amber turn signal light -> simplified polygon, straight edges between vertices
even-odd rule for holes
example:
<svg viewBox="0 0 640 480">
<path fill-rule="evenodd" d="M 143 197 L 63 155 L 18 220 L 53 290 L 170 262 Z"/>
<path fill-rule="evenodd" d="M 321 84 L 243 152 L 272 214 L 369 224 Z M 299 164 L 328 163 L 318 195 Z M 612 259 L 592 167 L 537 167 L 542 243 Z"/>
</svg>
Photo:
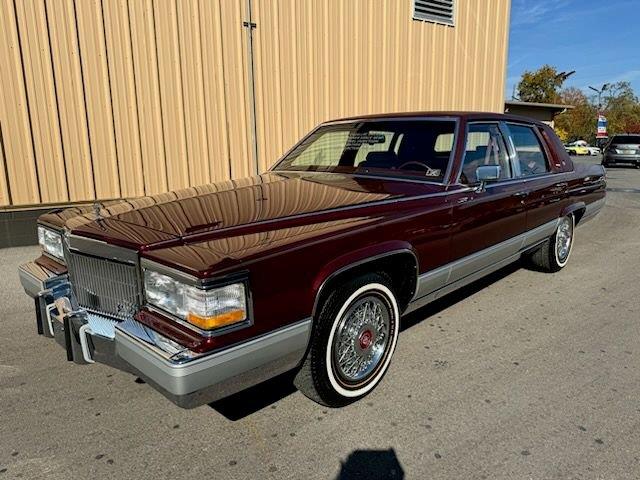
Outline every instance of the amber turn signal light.
<svg viewBox="0 0 640 480">
<path fill-rule="evenodd" d="M 226 326 L 246 320 L 246 312 L 243 310 L 233 310 L 231 311 L 213 316 L 203 317 L 190 312 L 187 315 L 187 320 L 192 324 L 204 330 L 210 330 Z"/>
</svg>

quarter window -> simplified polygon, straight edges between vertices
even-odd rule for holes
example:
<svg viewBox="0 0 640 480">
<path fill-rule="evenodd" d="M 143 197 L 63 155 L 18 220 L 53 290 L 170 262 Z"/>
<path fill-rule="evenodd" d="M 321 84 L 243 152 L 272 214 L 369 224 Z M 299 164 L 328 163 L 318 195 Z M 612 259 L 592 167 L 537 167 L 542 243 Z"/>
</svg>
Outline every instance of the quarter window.
<svg viewBox="0 0 640 480">
<path fill-rule="evenodd" d="M 469 185 L 477 183 L 476 171 L 478 167 L 489 165 L 491 166 L 496 165 L 501 167 L 501 172 L 500 179 L 507 179 L 512 177 L 510 163 L 504 139 L 497 124 L 470 124 L 468 128 L 464 161 L 462 167 L 461 182 Z"/>
<path fill-rule="evenodd" d="M 537 136 L 531 127 L 521 125 L 509 124 L 509 128 L 514 146 L 517 153 L 520 170 L 520 176 L 529 176 L 543 174 L 549 172 L 548 164 L 539 140 Z"/>
</svg>

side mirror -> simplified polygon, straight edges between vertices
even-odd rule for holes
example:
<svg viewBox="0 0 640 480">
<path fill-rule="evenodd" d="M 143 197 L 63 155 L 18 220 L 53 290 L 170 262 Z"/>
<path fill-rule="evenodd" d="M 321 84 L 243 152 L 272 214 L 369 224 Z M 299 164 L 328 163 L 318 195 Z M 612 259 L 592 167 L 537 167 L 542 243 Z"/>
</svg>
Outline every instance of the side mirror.
<svg viewBox="0 0 640 480">
<path fill-rule="evenodd" d="M 487 183 L 494 182 L 499 180 L 501 175 L 501 167 L 497 165 L 486 165 L 484 166 L 477 167 L 476 172 L 476 178 L 479 184 L 477 191 L 484 191 Z"/>
</svg>

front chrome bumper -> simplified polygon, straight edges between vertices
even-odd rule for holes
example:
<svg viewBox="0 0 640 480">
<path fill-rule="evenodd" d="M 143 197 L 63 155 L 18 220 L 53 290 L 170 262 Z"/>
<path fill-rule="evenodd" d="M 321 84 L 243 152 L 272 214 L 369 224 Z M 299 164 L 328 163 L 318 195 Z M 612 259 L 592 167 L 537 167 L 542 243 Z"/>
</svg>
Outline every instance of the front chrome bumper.
<svg viewBox="0 0 640 480">
<path fill-rule="evenodd" d="M 67 275 L 58 276 L 34 263 L 29 263 L 19 267 L 20 281 L 27 294 L 35 299 L 38 332 L 57 341 L 67 351 L 67 359 L 78 364 L 103 363 L 139 376 L 176 404 L 184 408 L 192 408 L 230 395 L 296 367 L 304 358 L 311 331 L 311 319 L 306 319 L 234 346 L 210 353 L 200 354 L 181 346 L 132 318 L 120 321 L 80 309 L 75 302 Z"/>
</svg>

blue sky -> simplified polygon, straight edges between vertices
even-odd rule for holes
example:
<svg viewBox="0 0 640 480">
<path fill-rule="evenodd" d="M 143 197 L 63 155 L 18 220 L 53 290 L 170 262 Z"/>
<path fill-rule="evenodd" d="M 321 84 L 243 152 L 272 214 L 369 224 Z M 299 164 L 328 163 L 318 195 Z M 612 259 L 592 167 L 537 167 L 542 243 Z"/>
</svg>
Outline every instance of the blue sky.
<svg viewBox="0 0 640 480">
<path fill-rule="evenodd" d="M 574 86 L 586 90 L 589 85 L 598 87 L 605 83 L 626 80 L 631 81 L 636 93 L 640 96 L 640 0 L 512 0 L 511 20 L 506 97 L 511 98 L 513 87 L 517 83 L 523 71 L 536 69 L 546 63 L 556 67 L 561 71 L 577 70 L 575 74 L 566 81 L 565 86 Z"/>
</svg>

